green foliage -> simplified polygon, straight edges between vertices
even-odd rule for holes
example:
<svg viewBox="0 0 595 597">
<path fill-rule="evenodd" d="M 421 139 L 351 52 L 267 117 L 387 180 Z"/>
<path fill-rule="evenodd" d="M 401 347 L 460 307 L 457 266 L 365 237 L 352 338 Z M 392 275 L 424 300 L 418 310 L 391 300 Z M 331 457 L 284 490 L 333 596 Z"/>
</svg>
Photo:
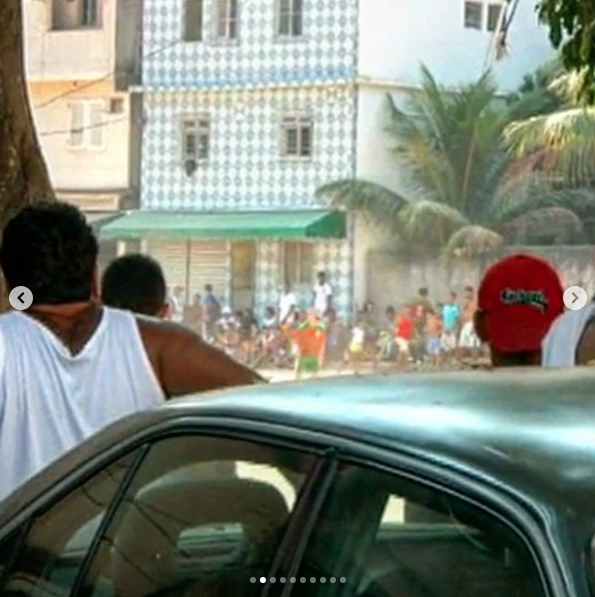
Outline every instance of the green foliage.
<svg viewBox="0 0 595 597">
<path fill-rule="evenodd" d="M 555 48 L 560 50 L 562 62 L 565 68 L 570 71 L 580 71 L 584 74 L 580 84 L 579 97 L 582 102 L 588 105 L 595 105 L 595 3 L 591 0 L 542 0 L 537 4 L 539 19 L 549 26 L 549 38 Z"/>
<path fill-rule="evenodd" d="M 361 180 L 345 180 L 332 183 L 318 190 L 319 196 L 330 200 L 334 205 L 363 213 L 394 236 L 397 245 L 412 248 L 418 254 L 437 254 L 443 250 L 454 255 L 488 253 L 507 242 L 541 242 L 545 238 L 555 242 L 584 237 L 580 217 L 592 209 L 595 214 L 595 195 L 577 185 L 575 191 L 562 191 L 543 179 L 538 167 L 543 159 L 543 145 L 525 132 L 518 136 L 515 131 L 528 126 L 532 119 L 513 123 L 514 118 L 531 113 L 530 106 L 538 106 L 539 118 L 555 118 L 549 113 L 564 103 L 560 90 L 551 86 L 561 71 L 556 65 L 549 65 L 526 80 L 516 96 L 510 98 L 504 108 L 498 106 L 494 84 L 488 73 L 475 82 L 453 91 L 442 88 L 427 69 L 421 69 L 421 92 L 413 94 L 404 108 L 388 97 L 389 133 L 394 139 L 395 167 L 399 167 L 411 196 L 405 197 L 377 184 Z M 509 151 L 514 138 L 517 144 L 518 158 Z M 546 99 L 538 101 L 538 89 Z"/>
</svg>

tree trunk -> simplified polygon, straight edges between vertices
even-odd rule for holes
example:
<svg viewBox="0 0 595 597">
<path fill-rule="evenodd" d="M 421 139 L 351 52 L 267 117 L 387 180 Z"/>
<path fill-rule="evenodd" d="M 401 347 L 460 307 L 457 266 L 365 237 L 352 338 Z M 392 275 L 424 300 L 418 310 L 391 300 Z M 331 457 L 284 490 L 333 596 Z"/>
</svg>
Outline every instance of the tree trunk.
<svg viewBox="0 0 595 597">
<path fill-rule="evenodd" d="M 54 195 L 45 163 L 36 134 L 27 91 L 24 60 L 22 0 L 0 0 L 0 195 L 0 231 L 14 212 L 23 206 L 41 199 L 53 199 Z M 1 291 L 4 285 L 0 282 L 0 308 L 6 305 L 5 293 Z"/>
</svg>

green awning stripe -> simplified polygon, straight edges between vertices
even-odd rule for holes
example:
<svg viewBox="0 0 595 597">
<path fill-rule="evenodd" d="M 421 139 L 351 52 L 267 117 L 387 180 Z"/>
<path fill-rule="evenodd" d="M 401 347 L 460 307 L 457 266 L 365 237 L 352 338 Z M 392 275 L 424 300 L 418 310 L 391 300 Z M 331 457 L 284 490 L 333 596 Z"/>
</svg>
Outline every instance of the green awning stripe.
<svg viewBox="0 0 595 597">
<path fill-rule="evenodd" d="M 317 238 L 340 239 L 346 237 L 346 218 L 344 213 L 333 211 L 262 212 L 230 213 L 174 213 L 149 211 L 129 213 L 101 227 L 100 235 L 101 239 L 131 239 L 154 238 L 171 239 L 238 240 L 278 238 L 282 239 L 301 238 Z"/>
</svg>

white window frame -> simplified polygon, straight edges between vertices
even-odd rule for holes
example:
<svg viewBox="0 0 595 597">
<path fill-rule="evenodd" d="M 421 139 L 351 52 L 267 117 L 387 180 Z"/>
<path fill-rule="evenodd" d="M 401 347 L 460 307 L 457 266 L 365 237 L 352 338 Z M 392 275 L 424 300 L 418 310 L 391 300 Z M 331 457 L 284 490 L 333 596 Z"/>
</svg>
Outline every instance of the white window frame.
<svg viewBox="0 0 595 597">
<path fill-rule="evenodd" d="M 463 6 L 463 25 L 465 29 L 480 31 L 484 31 L 486 15 L 485 4 L 482 0 L 465 0 Z M 469 25 L 467 22 L 467 10 L 470 5 L 479 6 L 481 13 L 479 17 L 479 23 L 477 27 Z"/>
<path fill-rule="evenodd" d="M 71 150 L 78 151 L 101 151 L 105 150 L 105 132 L 104 130 L 108 123 L 105 117 L 106 113 L 106 103 L 105 99 L 94 99 L 92 100 L 74 100 L 68 103 L 68 145 Z M 80 106 L 82 109 L 82 122 L 80 127 L 73 127 L 73 110 L 74 106 Z M 73 139 L 73 134 L 78 131 L 82 134 L 81 143 L 75 143 Z M 101 114 L 99 123 L 93 122 L 93 114 L 95 108 Z M 94 135 L 99 129 L 101 137 L 99 144 L 94 144 L 92 141 Z"/>
<path fill-rule="evenodd" d="M 294 39 L 303 37 L 304 23 L 304 0 L 277 0 L 276 15 L 276 36 L 280 39 Z M 289 20 L 289 31 L 285 32 L 281 31 L 282 20 L 285 13 L 287 13 Z M 294 26 L 296 15 L 299 19 L 300 25 L 300 31 L 296 33 Z M 285 11 L 285 4 L 289 7 Z M 295 6 L 299 4 L 299 9 Z"/>
<path fill-rule="evenodd" d="M 239 15 L 240 9 L 239 4 L 239 0 L 214 0 L 215 15 L 214 24 L 214 35 L 216 40 L 221 43 L 236 43 L 239 38 Z M 235 34 L 233 37 L 230 35 L 233 22 L 235 22 Z M 232 9 L 235 5 L 235 16 Z M 223 34 L 221 30 L 223 28 Z"/>
<path fill-rule="evenodd" d="M 314 155 L 314 120 L 310 114 L 302 113 L 294 113 L 292 114 L 285 114 L 281 117 L 280 126 L 280 155 L 283 160 L 291 160 L 308 161 L 312 159 Z M 295 129 L 297 137 L 296 140 L 296 153 L 288 153 L 287 133 L 290 129 Z M 302 132 L 304 128 L 308 128 L 310 132 L 310 146 L 308 155 L 302 155 L 302 144 L 303 146 Z"/>
<path fill-rule="evenodd" d="M 494 33 L 497 29 L 499 23 L 502 18 L 502 13 L 506 7 L 506 0 L 464 0 L 463 5 L 463 25 L 465 29 L 483 32 Z M 480 22 L 478 27 L 474 27 L 467 25 L 466 18 L 467 6 L 471 4 L 480 6 L 481 8 Z M 489 18 L 490 10 L 494 7 L 499 7 L 500 11 L 499 20 L 494 29 L 490 29 L 489 24 Z"/>
<path fill-rule="evenodd" d="M 211 120 L 208 114 L 198 114 L 194 115 L 186 115 L 181 119 L 180 128 L 180 136 L 181 150 L 180 154 L 182 167 L 185 167 L 187 160 L 194 159 L 198 165 L 207 163 L 210 159 L 212 135 L 212 127 Z M 196 145 L 194 155 L 187 151 L 187 136 L 189 124 L 193 127 L 196 135 Z M 201 157 L 200 153 L 201 141 L 200 139 L 205 133 L 207 138 L 206 143 L 206 155 Z"/>
<path fill-rule="evenodd" d="M 487 3 L 486 10 L 486 31 L 492 33 L 496 31 L 502 19 L 502 14 L 505 8 L 504 4 L 501 2 L 496 2 L 492 1 Z M 491 30 L 489 21 L 490 11 L 495 7 L 499 8 L 498 18 L 496 22 L 495 27 Z"/>
</svg>

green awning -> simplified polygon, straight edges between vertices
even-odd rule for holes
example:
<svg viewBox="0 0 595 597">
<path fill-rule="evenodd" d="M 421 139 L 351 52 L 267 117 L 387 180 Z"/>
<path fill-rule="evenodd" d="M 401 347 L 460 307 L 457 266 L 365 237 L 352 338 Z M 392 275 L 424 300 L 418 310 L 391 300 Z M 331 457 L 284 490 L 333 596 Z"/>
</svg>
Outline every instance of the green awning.
<svg viewBox="0 0 595 597">
<path fill-rule="evenodd" d="M 302 239 L 313 238 L 342 239 L 346 237 L 346 218 L 344 213 L 335 211 L 253 212 L 207 213 L 194 212 L 190 213 L 147 211 L 139 211 L 128 213 L 102 227 L 100 231 L 100 239 L 131 239 L 154 238 L 170 239 L 241 240 L 277 238 L 282 239 L 298 238 Z"/>
</svg>

